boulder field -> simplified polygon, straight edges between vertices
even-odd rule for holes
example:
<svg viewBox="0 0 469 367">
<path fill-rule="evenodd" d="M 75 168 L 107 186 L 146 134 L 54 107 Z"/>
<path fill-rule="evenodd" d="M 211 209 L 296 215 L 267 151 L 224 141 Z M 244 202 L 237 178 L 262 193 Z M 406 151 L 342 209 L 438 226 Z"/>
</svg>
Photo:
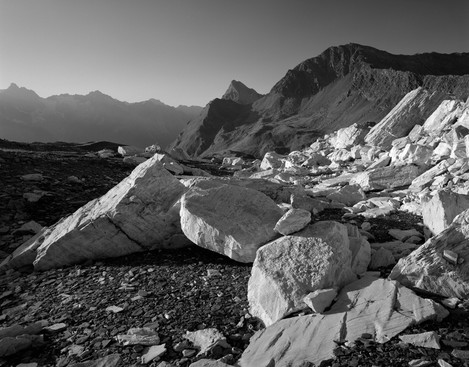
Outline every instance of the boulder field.
<svg viewBox="0 0 469 367">
<path fill-rule="evenodd" d="M 165 248 L 181 249 L 195 245 L 243 263 L 253 263 L 247 289 L 249 313 L 266 327 L 253 335 L 247 349 L 238 355 L 237 366 L 283 366 L 318 365 L 339 355 L 337 349 L 343 345 L 352 346 L 365 340 L 380 344 L 386 343 L 410 327 L 429 320 L 441 321 L 449 314 L 448 309 L 462 307 L 469 297 L 469 135 L 469 102 L 442 99 L 420 88 L 411 92 L 379 123 L 370 129 L 354 125 L 318 139 L 305 148 L 285 155 L 268 151 L 261 161 L 237 156 L 226 157 L 221 165 L 233 176 L 217 177 L 161 151 L 150 154 L 127 177 L 101 197 L 91 201 L 53 225 L 43 228 L 30 227 L 38 233 L 20 246 L 0 264 L 0 271 L 10 273 L 14 270 L 32 267 L 39 272 L 94 260 Z M 390 217 L 397 212 L 407 212 L 423 216 L 421 228 L 392 228 L 388 234 L 396 241 L 381 241 L 372 234 L 370 220 Z M 229 347 L 217 330 L 206 330 L 210 337 L 201 350 Z M 167 348 L 157 340 L 144 358 L 163 355 Z M 429 335 L 407 336 L 402 339 L 435 345 L 436 339 Z M 148 331 L 127 331 L 120 339 L 131 340 L 149 336 Z M 318 214 L 328 211 L 341 212 L 340 220 L 317 220 Z M 192 366 L 223 366 L 224 362 L 201 359 Z M 24 175 L 23 180 L 44 180 L 39 174 Z M 195 344 L 195 335 L 186 338 Z M 117 307 L 108 312 L 121 312 Z M 358 218 L 366 219 L 358 226 Z"/>
</svg>

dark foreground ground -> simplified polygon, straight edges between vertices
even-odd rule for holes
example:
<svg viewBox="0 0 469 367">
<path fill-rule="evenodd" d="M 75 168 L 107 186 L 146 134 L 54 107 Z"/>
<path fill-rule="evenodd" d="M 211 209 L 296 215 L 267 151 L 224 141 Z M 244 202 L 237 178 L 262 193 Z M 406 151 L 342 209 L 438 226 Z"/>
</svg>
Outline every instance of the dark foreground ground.
<svg viewBox="0 0 469 367">
<path fill-rule="evenodd" d="M 227 337 L 232 349 L 216 350 L 212 358 L 224 357 L 227 362 L 234 363 L 247 345 L 250 336 L 263 325 L 248 315 L 247 286 L 251 266 L 234 262 L 217 254 L 193 247 L 175 251 L 155 251 L 40 273 L 16 273 L 0 276 L 0 328 L 18 323 L 24 325 L 41 320 L 48 320 L 49 324 L 66 323 L 66 329 L 58 333 L 45 335 L 43 345 L 0 360 L 0 366 L 16 366 L 21 363 L 37 362 L 39 366 L 66 366 L 115 353 L 121 354 L 124 366 L 138 365 L 138 361 L 144 350 L 143 346 L 120 346 L 115 339 L 116 335 L 125 334 L 128 329 L 150 324 L 157 329 L 168 350 L 161 360 L 171 362 L 175 365 L 186 366 L 198 358 L 193 356 L 187 357 L 173 349 L 186 332 L 214 326 Z M 62 217 L 71 213 L 90 200 L 100 196 L 129 174 L 132 169 L 117 158 L 105 159 L 87 156 L 87 152 L 110 147 L 105 144 L 78 147 L 66 144 L 54 145 L 20 145 L 0 140 L 0 256 L 4 257 L 26 238 L 24 233 L 15 232 L 23 223 L 33 220 L 43 225 L 51 225 Z M 325 362 L 323 366 L 408 366 L 411 360 L 421 360 L 422 365 L 437 366 L 437 360 L 442 359 L 454 366 L 469 366 L 468 362 L 450 355 L 455 348 L 469 351 L 469 316 L 461 307 L 440 323 L 430 322 L 408 329 L 406 334 L 434 330 L 442 337 L 442 350 L 435 350 L 402 345 L 397 338 L 383 345 L 359 344 L 353 349 L 344 349 L 336 361 Z M 397 213 L 389 217 L 372 220 L 372 233 L 380 242 L 389 239 L 386 231 L 390 228 L 406 229 L 414 227 L 421 231 L 420 218 L 407 214 Z M 22 194 L 35 190 L 48 192 L 37 203 L 27 203 Z M 31 173 L 42 173 L 46 179 L 40 183 L 21 181 L 20 176 Z M 330 209 L 316 219 L 342 220 L 342 212 Z M 110 306 L 122 307 L 123 311 L 116 313 L 105 310 Z M 70 175 L 77 177 L 81 183 L 69 179 Z M 359 224 L 364 220 L 359 217 L 354 220 Z M 149 366 L 157 366 L 159 362 L 151 362 Z M 383 277 L 390 270 L 383 269 Z"/>
</svg>

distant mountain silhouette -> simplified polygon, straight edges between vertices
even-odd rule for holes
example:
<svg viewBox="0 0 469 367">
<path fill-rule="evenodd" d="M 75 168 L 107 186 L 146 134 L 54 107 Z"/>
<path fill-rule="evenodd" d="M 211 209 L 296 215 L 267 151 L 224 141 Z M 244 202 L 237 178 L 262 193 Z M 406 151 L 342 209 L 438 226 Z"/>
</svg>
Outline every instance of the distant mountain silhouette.
<svg viewBox="0 0 469 367">
<path fill-rule="evenodd" d="M 192 120 L 171 146 L 185 149 L 192 156 L 209 156 L 217 152 L 231 150 L 252 154 L 259 157 L 269 150 L 288 151 L 300 148 L 310 144 L 319 136 L 353 124 L 378 122 L 410 91 L 420 86 L 430 90 L 442 91 L 465 100 L 469 94 L 469 53 L 458 53 L 448 54 L 428 53 L 413 55 L 395 55 L 371 47 L 353 44 L 329 48 L 321 54 L 299 64 L 278 81 L 267 95 L 255 98 L 248 105 L 232 98 L 227 102 L 216 98 L 206 106 L 200 115 Z M 230 85 L 224 99 L 232 95 Z"/>
<path fill-rule="evenodd" d="M 0 138 L 11 140 L 29 142 L 33 141 L 46 142 L 56 141 L 79 142 L 106 140 L 144 147 L 156 143 L 164 147 L 174 140 L 189 121 L 200 113 L 203 108 L 195 106 L 184 106 L 172 107 L 154 99 L 136 103 L 121 102 L 98 91 L 92 92 L 86 95 L 73 95 L 65 94 L 42 98 L 33 91 L 11 84 L 10 87 L 0 92 Z"/>
</svg>

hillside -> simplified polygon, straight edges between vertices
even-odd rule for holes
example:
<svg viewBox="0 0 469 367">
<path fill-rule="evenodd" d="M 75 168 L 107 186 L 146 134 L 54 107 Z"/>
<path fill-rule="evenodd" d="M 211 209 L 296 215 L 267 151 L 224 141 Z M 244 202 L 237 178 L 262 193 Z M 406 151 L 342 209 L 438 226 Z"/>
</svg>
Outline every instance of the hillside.
<svg viewBox="0 0 469 367">
<path fill-rule="evenodd" d="M 261 157 L 266 151 L 275 150 L 279 152 L 298 149 L 309 144 L 318 137 L 354 123 L 362 124 L 377 123 L 410 91 L 420 86 L 432 91 L 436 91 L 465 100 L 469 95 L 469 53 L 444 54 L 430 53 L 411 55 L 395 55 L 371 47 L 353 44 L 343 46 L 331 47 L 318 56 L 300 63 L 275 84 L 268 94 L 257 99 L 251 105 L 231 104 L 225 111 L 216 99 L 207 105 L 201 115 L 191 121 L 172 146 L 184 148 L 189 154 L 197 156 L 209 156 L 217 152 L 227 150 L 239 151 Z"/>
<path fill-rule="evenodd" d="M 136 103 L 121 102 L 98 91 L 92 92 L 86 95 L 73 95 L 65 94 L 42 98 L 32 91 L 13 84 L 8 88 L 0 92 L 0 136 L 5 139 L 28 142 L 35 141 L 47 142 L 54 141 L 80 142 L 104 140 L 121 142 L 130 145 L 143 147 L 156 143 L 162 146 L 168 145 L 179 133 L 190 119 L 200 114 L 201 108 L 196 106 L 186 106 L 172 107 L 154 99 Z"/>
</svg>

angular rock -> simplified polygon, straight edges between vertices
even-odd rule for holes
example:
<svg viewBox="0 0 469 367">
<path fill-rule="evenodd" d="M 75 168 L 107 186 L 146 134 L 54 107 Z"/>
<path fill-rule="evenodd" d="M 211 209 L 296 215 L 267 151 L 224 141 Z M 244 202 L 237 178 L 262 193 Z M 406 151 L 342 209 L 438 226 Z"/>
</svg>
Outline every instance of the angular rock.
<svg viewBox="0 0 469 367">
<path fill-rule="evenodd" d="M 333 192 L 326 196 L 327 200 L 336 201 L 342 203 L 348 206 L 351 206 L 361 201 L 366 199 L 366 196 L 360 186 L 354 185 L 346 185 Z"/>
<path fill-rule="evenodd" d="M 442 161 L 433 167 L 421 174 L 413 180 L 409 188 L 411 191 L 418 192 L 431 185 L 436 176 L 440 175 L 447 171 L 448 167 L 450 167 L 456 160 L 450 157 L 449 159 Z"/>
<path fill-rule="evenodd" d="M 450 314 L 442 306 L 430 300 L 419 297 L 413 292 L 394 281 L 366 277 L 345 286 L 339 294 L 338 298 L 329 311 L 320 315 L 308 315 L 281 320 L 274 324 L 256 333 L 239 361 L 240 367 L 265 366 L 299 366 L 308 362 L 318 366 L 323 360 L 334 358 L 334 350 L 337 346 L 336 342 L 347 342 L 352 344 L 365 333 L 369 334 L 373 340 L 379 343 L 385 343 L 411 325 L 420 323 L 430 319 L 436 319 L 440 320 Z"/>
<path fill-rule="evenodd" d="M 225 255 L 237 261 L 244 262 L 253 262 L 257 249 L 277 236 L 274 227 L 283 214 L 282 210 L 267 196 L 255 190 L 208 181 L 200 181 L 188 192 L 181 198 L 181 224 L 184 234 L 194 243 L 200 246 Z"/>
<path fill-rule="evenodd" d="M 188 340 L 199 350 L 198 355 L 204 355 L 217 346 L 224 348 L 232 348 L 227 342 L 225 337 L 215 328 L 208 328 L 191 332 L 187 331 L 183 337 Z"/>
<path fill-rule="evenodd" d="M 380 147 L 386 150 L 391 149 L 391 143 L 394 139 L 406 136 L 412 129 L 414 125 L 423 123 L 431 114 L 443 100 L 445 96 L 445 92 L 430 92 L 420 87 L 408 93 L 378 124 L 376 124 L 365 137 L 366 144 Z"/>
<path fill-rule="evenodd" d="M 459 214 L 469 208 L 469 195 L 458 194 L 449 190 L 438 190 L 431 199 L 422 203 L 422 215 L 424 224 L 429 228 L 433 235 L 437 235 L 450 226 L 454 218 Z"/>
<path fill-rule="evenodd" d="M 124 346 L 129 345 L 140 345 L 153 346 L 159 344 L 160 340 L 157 332 L 152 329 L 148 328 L 132 328 L 128 330 L 127 334 L 117 335 L 116 340 Z"/>
<path fill-rule="evenodd" d="M 352 262 L 351 264 L 352 270 L 355 274 L 359 275 L 367 271 L 367 269 L 371 260 L 371 248 L 369 243 L 365 237 L 361 235 L 357 227 L 349 224 L 347 224 L 348 235 L 349 239 L 349 246 L 352 253 Z"/>
<path fill-rule="evenodd" d="M 290 197 L 290 203 L 294 209 L 302 209 L 314 213 L 312 214 L 317 214 L 324 211 L 326 204 L 320 200 L 312 198 L 305 194 L 292 193 Z"/>
<path fill-rule="evenodd" d="M 274 230 L 283 235 L 288 235 L 301 230 L 309 224 L 311 220 L 311 212 L 307 211 L 303 209 L 290 209 L 283 215 L 275 225 Z"/>
<path fill-rule="evenodd" d="M 396 263 L 396 261 L 391 251 L 388 250 L 382 247 L 372 253 L 371 257 L 371 261 L 369 265 L 369 269 L 373 270 L 377 270 L 381 267 L 387 267 Z"/>
<path fill-rule="evenodd" d="M 460 101 L 456 100 L 443 100 L 441 103 L 427 119 L 423 125 L 423 129 L 427 132 L 438 134 L 442 132 L 446 127 L 453 124 L 461 115 L 463 108 L 464 103 Z"/>
<path fill-rule="evenodd" d="M 304 297 L 311 292 L 319 289 L 341 287 L 357 278 L 351 269 L 351 254 L 346 226 L 336 222 L 327 221 L 316 223 L 293 235 L 283 237 L 266 245 L 259 249 L 252 270 L 248 285 L 248 298 L 251 314 L 260 318 L 266 325 L 270 325 L 288 314 L 305 308 Z"/>
<path fill-rule="evenodd" d="M 400 340 L 405 343 L 420 347 L 436 349 L 441 349 L 439 341 L 440 337 L 438 335 L 435 331 L 431 331 L 418 334 L 408 334 L 399 336 Z"/>
<path fill-rule="evenodd" d="M 371 243 L 371 248 L 375 250 L 380 250 L 378 249 L 383 248 L 390 251 L 396 261 L 408 255 L 413 251 L 418 248 L 418 245 L 411 243 L 406 243 L 399 241 L 391 241 L 393 242 L 377 243 Z"/>
<path fill-rule="evenodd" d="M 469 246 L 467 245 L 469 238 L 469 210 L 466 210 L 456 217 L 450 227 L 439 234 L 431 238 L 424 244 L 405 258 L 400 259 L 390 274 L 391 279 L 395 279 L 403 284 L 421 289 L 447 297 L 456 297 L 462 299 L 469 297 Z M 444 254 L 445 249 L 451 251 L 457 254 L 459 259 L 457 265 L 455 265 L 445 259 Z"/>
<path fill-rule="evenodd" d="M 95 360 L 85 361 L 87 362 L 72 363 L 67 366 L 71 367 L 116 367 L 120 365 L 121 361 L 121 356 L 118 354 L 110 354 L 106 356 Z"/>
<path fill-rule="evenodd" d="M 274 152 L 267 152 L 264 156 L 259 169 L 263 170 L 276 169 L 281 168 L 284 164 L 286 159 L 285 157 Z"/>
<path fill-rule="evenodd" d="M 329 139 L 330 144 L 336 149 L 348 148 L 349 147 L 361 144 L 364 142 L 365 137 L 369 131 L 369 128 L 360 128 L 358 124 L 355 123 L 347 127 L 337 130 Z"/>
<path fill-rule="evenodd" d="M 383 167 L 359 173 L 350 180 L 350 185 L 359 185 L 364 191 L 389 189 L 407 186 L 411 184 L 414 179 L 420 175 L 421 169 L 415 165 L 408 165 L 406 166 L 393 166 Z"/>
<path fill-rule="evenodd" d="M 161 345 L 154 345 L 150 347 L 149 348 L 147 352 L 142 355 L 141 359 L 141 363 L 146 364 L 163 355 L 166 351 L 165 343 Z"/>
<path fill-rule="evenodd" d="M 44 270 L 78 263 L 86 260 L 121 256 L 135 252 L 153 249 L 165 246 L 174 234 L 181 233 L 178 212 L 173 206 L 187 189 L 175 178 L 153 157 L 135 168 L 131 174 L 103 196 L 88 203 L 69 216 L 43 231 L 20 247 L 0 265 L 0 269 L 24 265 L 33 258 L 35 270 Z"/>
<path fill-rule="evenodd" d="M 323 313 L 324 310 L 331 305 L 332 302 L 337 295 L 336 289 L 320 289 L 322 290 L 317 290 L 306 295 L 303 300 L 308 307 L 316 313 Z"/>
<path fill-rule="evenodd" d="M 419 232 L 414 228 L 406 230 L 394 229 L 390 229 L 388 232 L 392 237 L 400 241 L 404 241 L 409 238 L 413 236 L 418 236 L 422 237 L 422 234 Z"/>
<path fill-rule="evenodd" d="M 201 359 L 189 365 L 189 367 L 227 367 L 231 366 L 221 361 L 206 359 Z"/>
<path fill-rule="evenodd" d="M 144 150 L 140 148 L 133 146 L 119 146 L 117 151 L 118 153 L 119 154 L 124 157 L 129 156 L 133 156 L 144 152 Z"/>
</svg>

